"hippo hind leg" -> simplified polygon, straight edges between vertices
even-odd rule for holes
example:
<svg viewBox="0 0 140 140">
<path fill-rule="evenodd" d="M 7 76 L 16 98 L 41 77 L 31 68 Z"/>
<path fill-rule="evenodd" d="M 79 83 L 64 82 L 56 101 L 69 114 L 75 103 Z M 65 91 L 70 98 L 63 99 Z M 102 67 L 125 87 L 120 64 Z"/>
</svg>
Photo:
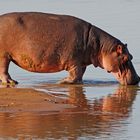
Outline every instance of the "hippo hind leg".
<svg viewBox="0 0 140 140">
<path fill-rule="evenodd" d="M 9 74 L 8 71 L 10 60 L 8 57 L 9 56 L 4 56 L 2 57 L 1 55 L 0 60 L 0 80 L 2 84 L 18 84 L 18 82 L 12 79 Z"/>
<path fill-rule="evenodd" d="M 78 84 L 82 83 L 82 78 L 84 73 L 86 69 L 86 67 L 82 67 L 76 66 L 72 68 L 68 71 L 69 73 L 69 77 L 67 77 L 58 82 L 60 84 L 73 84 L 78 83 Z"/>
</svg>

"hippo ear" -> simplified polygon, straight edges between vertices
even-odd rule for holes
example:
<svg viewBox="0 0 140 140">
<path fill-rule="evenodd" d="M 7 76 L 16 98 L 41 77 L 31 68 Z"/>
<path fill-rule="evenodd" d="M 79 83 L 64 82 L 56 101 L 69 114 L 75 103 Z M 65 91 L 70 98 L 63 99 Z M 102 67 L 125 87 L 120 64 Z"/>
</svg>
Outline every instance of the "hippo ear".
<svg viewBox="0 0 140 140">
<path fill-rule="evenodd" d="M 116 50 L 118 54 L 122 54 L 123 53 L 123 49 L 121 45 L 117 45 L 117 46 Z"/>
</svg>

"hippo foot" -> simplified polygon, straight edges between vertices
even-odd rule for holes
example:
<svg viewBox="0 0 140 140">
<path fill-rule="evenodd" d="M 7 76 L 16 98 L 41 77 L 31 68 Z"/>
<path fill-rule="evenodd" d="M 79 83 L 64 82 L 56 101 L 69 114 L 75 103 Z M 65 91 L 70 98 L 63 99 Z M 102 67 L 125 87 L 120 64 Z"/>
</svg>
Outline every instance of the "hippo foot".
<svg viewBox="0 0 140 140">
<path fill-rule="evenodd" d="M 18 84 L 18 82 L 14 80 L 10 79 L 6 80 L 8 81 L 2 81 L 1 79 L 1 85 L 6 86 L 6 85 L 9 86 L 9 85 L 12 86 L 16 86 L 14 85 Z"/>
<path fill-rule="evenodd" d="M 57 83 L 60 84 L 82 84 L 83 83 L 82 80 L 72 80 L 69 78 L 65 78 L 61 80 Z"/>
<path fill-rule="evenodd" d="M 2 80 L 1 83 L 3 85 L 10 85 L 8 84 L 13 85 L 19 84 L 18 83 L 18 82 L 14 80 L 10 79 L 8 79 L 8 80 L 3 82 Z"/>
<path fill-rule="evenodd" d="M 2 75 L 1 77 L 0 75 L 0 80 L 2 85 L 14 85 L 18 84 L 18 82 L 12 79 L 11 78 L 9 75 Z"/>
</svg>

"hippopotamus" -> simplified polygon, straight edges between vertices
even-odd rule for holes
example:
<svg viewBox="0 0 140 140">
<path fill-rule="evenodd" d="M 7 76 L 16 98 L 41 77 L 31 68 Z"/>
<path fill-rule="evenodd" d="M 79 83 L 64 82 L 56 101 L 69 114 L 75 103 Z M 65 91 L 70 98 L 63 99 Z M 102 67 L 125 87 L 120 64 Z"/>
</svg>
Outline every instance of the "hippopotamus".
<svg viewBox="0 0 140 140">
<path fill-rule="evenodd" d="M 64 70 L 69 71 L 69 76 L 59 81 L 59 83 L 69 84 L 80 83 L 82 82 L 82 78 L 87 66 L 92 64 L 96 67 L 100 67 L 113 74 L 119 82 L 123 85 L 134 85 L 138 83 L 140 79 L 135 70 L 132 63 L 132 56 L 128 50 L 127 45 L 123 43 L 118 39 L 109 34 L 101 29 L 95 26 L 90 23 L 76 17 L 67 15 L 60 15 L 44 13 L 36 12 L 16 12 L 12 13 L 8 13 L 0 16 L 0 79 L 2 83 L 18 83 L 11 78 L 8 72 L 9 64 L 11 61 L 20 67 L 31 72 L 48 73 L 58 72 Z"/>
</svg>

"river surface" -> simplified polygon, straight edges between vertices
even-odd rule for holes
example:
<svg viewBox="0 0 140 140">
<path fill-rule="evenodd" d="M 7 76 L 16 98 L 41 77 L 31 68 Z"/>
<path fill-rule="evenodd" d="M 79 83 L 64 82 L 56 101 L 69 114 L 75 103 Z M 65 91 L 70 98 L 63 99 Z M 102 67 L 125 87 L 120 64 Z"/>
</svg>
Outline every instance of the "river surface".
<svg viewBox="0 0 140 140">
<path fill-rule="evenodd" d="M 11 140 L 18 139 L 51 139 L 49 140 L 58 139 L 68 139 L 89 140 L 93 139 L 98 140 L 140 140 L 140 85 L 136 86 L 123 87 L 118 84 L 112 75 L 107 73 L 103 70 L 92 66 L 89 66 L 84 76 L 84 84 L 81 86 L 76 85 L 70 86 L 59 86 L 55 83 L 67 75 L 66 71 L 52 74 L 39 74 L 27 72 L 12 64 L 10 66 L 10 73 L 13 78 L 20 82 L 17 88 L 23 87 L 26 88 L 33 88 L 44 92 L 44 94 L 51 94 L 60 98 L 68 98 L 75 107 L 59 112 L 24 112 L 20 113 L 4 112 L 0 112 L 0 139 L 7 139 Z M 0 14 L 16 11 L 39 11 L 53 13 L 74 15 L 83 19 L 99 27 L 108 32 L 122 41 L 127 43 L 130 51 L 133 55 L 133 63 L 139 76 L 140 74 L 140 0 L 119 0 L 115 1 L 111 0 L 70 0 L 72 1 L 63 0 L 59 1 L 55 0 L 38 0 L 40 1 L 29 0 L 20 1 L 14 0 L 6 0 L 4 1 L 0 1 Z"/>
</svg>

